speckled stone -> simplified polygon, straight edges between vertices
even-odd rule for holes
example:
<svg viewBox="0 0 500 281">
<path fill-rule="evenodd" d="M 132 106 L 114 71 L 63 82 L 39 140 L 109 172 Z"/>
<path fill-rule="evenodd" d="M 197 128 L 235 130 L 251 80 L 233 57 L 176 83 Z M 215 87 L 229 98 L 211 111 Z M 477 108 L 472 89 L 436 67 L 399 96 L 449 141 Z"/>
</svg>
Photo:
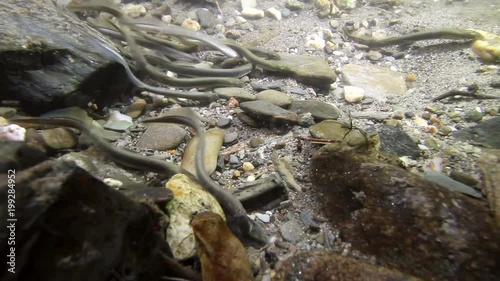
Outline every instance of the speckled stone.
<svg viewBox="0 0 500 281">
<path fill-rule="evenodd" d="M 159 123 L 149 123 L 149 124 L 146 130 L 141 136 L 139 140 L 136 145 L 138 148 L 145 149 L 150 149 L 163 151 L 175 148 L 184 140 L 187 134 L 186 130 L 175 124 Z"/>
</svg>

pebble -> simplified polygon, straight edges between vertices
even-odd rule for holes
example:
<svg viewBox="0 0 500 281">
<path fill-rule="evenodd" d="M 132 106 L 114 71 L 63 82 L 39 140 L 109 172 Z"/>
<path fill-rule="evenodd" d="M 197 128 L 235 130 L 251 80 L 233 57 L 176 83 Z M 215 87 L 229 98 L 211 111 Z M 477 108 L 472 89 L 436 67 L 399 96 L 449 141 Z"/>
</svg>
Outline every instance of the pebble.
<svg viewBox="0 0 500 281">
<path fill-rule="evenodd" d="M 315 124 L 315 120 L 311 113 L 309 112 L 301 114 L 298 115 L 298 125 L 303 127 L 307 128 Z"/>
<path fill-rule="evenodd" d="M 75 133 L 71 130 L 63 128 L 55 128 L 53 129 L 47 129 L 42 131 L 42 137 L 46 145 L 51 148 L 57 150 L 62 149 L 66 149 L 70 148 L 75 147 L 78 141 Z"/>
<path fill-rule="evenodd" d="M 271 7 L 265 11 L 266 14 L 272 18 L 277 20 L 281 20 L 282 18 L 281 12 L 277 9 L 273 7 Z"/>
<path fill-rule="evenodd" d="M 382 59 L 383 57 L 383 56 L 380 52 L 376 51 L 369 51 L 366 55 L 367 58 L 372 61 L 378 61 Z"/>
<path fill-rule="evenodd" d="M 263 138 L 258 137 L 255 137 L 251 138 L 249 142 L 249 146 L 252 148 L 256 148 L 262 145 L 265 141 Z"/>
<path fill-rule="evenodd" d="M 216 126 L 220 128 L 226 128 L 230 126 L 232 122 L 232 119 L 228 118 L 219 118 L 217 121 Z"/>
<path fill-rule="evenodd" d="M 201 8 L 196 11 L 196 14 L 199 21 L 200 26 L 204 28 L 210 28 L 214 26 L 214 14 L 209 10 L 205 8 Z"/>
<path fill-rule="evenodd" d="M 267 214 L 255 213 L 255 217 L 262 221 L 264 223 L 269 223 L 270 221 L 270 215 Z"/>
<path fill-rule="evenodd" d="M 239 159 L 236 155 L 232 154 L 229 156 L 229 160 L 228 163 L 232 166 L 238 165 L 239 166 L 241 164 Z"/>
<path fill-rule="evenodd" d="M 238 141 L 238 138 L 239 136 L 237 132 L 229 132 L 231 133 L 227 133 L 224 135 L 224 139 L 223 144 L 225 145 L 229 145 L 233 144 Z"/>
<path fill-rule="evenodd" d="M 301 2 L 297 0 L 287 0 L 285 4 L 286 8 L 291 9 L 289 10 L 296 11 L 301 10 L 305 8 L 305 3 Z"/>
<path fill-rule="evenodd" d="M 147 104 L 146 100 L 138 98 L 129 106 L 128 110 L 127 115 L 133 118 L 136 118 L 140 116 L 143 112 Z"/>
<path fill-rule="evenodd" d="M 200 25 L 197 21 L 187 18 L 182 22 L 181 26 L 184 28 L 192 30 L 197 31 L 201 30 L 201 26 Z"/>
<path fill-rule="evenodd" d="M 291 243 L 295 243 L 301 240 L 304 235 L 304 233 L 302 229 L 302 227 L 299 222 L 293 219 L 284 223 L 279 226 L 280 232 L 283 238 L 287 241 Z"/>
<path fill-rule="evenodd" d="M 246 18 L 251 19 L 259 19 L 264 18 L 265 14 L 266 13 L 262 10 L 254 8 L 246 8 L 242 10 L 241 15 Z"/>
<path fill-rule="evenodd" d="M 340 21 L 336 20 L 330 20 L 329 23 L 330 27 L 334 29 L 338 28 L 340 25 Z"/>
<path fill-rule="evenodd" d="M 345 86 L 344 89 L 344 98 L 347 102 L 351 103 L 355 103 L 360 102 L 362 101 L 365 95 L 365 91 L 363 88 L 352 86 Z"/>
<path fill-rule="evenodd" d="M 280 107 L 286 107 L 290 105 L 293 101 L 293 98 L 289 96 L 285 93 L 275 90 L 270 89 L 272 90 L 265 90 L 260 92 L 256 95 L 256 99 L 258 100 L 267 101 L 271 103 Z"/>
<path fill-rule="evenodd" d="M 214 89 L 214 92 L 218 94 L 220 97 L 228 99 L 232 97 L 236 99 L 241 102 L 242 101 L 250 101 L 255 100 L 255 95 L 252 94 L 243 88 L 233 87 L 227 87 L 225 88 L 218 88 Z"/>
<path fill-rule="evenodd" d="M 465 121 L 470 122 L 480 122 L 483 118 L 483 114 L 480 112 L 476 110 L 468 110 L 470 111 L 466 111 L 463 117 Z"/>
<path fill-rule="evenodd" d="M 473 188 L 469 186 L 452 179 L 438 172 L 429 171 L 424 174 L 423 178 L 438 184 L 452 191 L 458 192 L 477 198 L 481 198 L 483 197 L 481 193 L 477 191 Z"/>
<path fill-rule="evenodd" d="M 137 142 L 136 147 L 143 149 L 149 149 L 161 151 L 164 151 L 176 148 L 182 143 L 187 135 L 187 131 L 178 125 L 174 124 L 164 123 L 148 123 L 147 128 L 141 136 Z"/>
<path fill-rule="evenodd" d="M 318 121 L 331 119 L 332 120 L 337 120 L 340 116 L 341 112 L 335 105 L 328 103 L 315 100 L 294 100 L 289 109 L 289 110 L 298 114 L 311 113 L 312 117 Z M 307 116 L 303 116 L 303 118 L 307 118 Z"/>
<path fill-rule="evenodd" d="M 244 162 L 242 166 L 242 167 L 245 172 L 249 172 L 254 170 L 255 168 L 253 164 L 249 162 Z"/>
</svg>

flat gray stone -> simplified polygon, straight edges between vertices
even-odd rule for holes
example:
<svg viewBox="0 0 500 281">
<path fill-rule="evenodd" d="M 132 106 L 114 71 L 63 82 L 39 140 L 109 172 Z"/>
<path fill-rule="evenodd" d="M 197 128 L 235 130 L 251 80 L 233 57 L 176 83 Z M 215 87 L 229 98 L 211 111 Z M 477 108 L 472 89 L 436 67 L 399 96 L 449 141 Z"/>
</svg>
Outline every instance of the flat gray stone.
<svg viewBox="0 0 500 281">
<path fill-rule="evenodd" d="M 252 117 L 262 120 L 268 120 L 274 116 L 281 115 L 287 115 L 293 112 L 291 112 L 271 103 L 271 102 L 260 100 L 246 102 L 240 103 L 240 108 L 246 113 Z"/>
<path fill-rule="evenodd" d="M 291 71 L 293 78 L 302 83 L 322 88 L 329 88 L 332 83 L 336 81 L 337 77 L 335 72 L 323 57 L 304 55 L 295 55 L 284 53 L 279 53 L 280 57 L 280 63 L 289 67 Z"/>
<path fill-rule="evenodd" d="M 330 119 L 337 120 L 340 116 L 340 110 L 334 105 L 314 100 L 294 100 L 289 109 L 289 110 L 300 114 L 309 112 L 316 120 L 320 121 Z"/>
<path fill-rule="evenodd" d="M 452 135 L 455 139 L 465 141 L 472 141 L 487 145 L 491 147 L 491 148 L 500 149 L 500 117 L 498 116 L 484 121 L 475 126 L 468 128 L 462 129 L 458 131 L 452 133 Z"/>
<path fill-rule="evenodd" d="M 183 142 L 187 134 L 186 130 L 179 126 L 175 124 L 161 123 L 149 123 L 145 132 L 141 136 L 139 140 L 136 145 L 138 148 L 145 149 L 150 149 L 163 151 L 176 148 Z"/>
<path fill-rule="evenodd" d="M 386 68 L 372 65 L 358 65 L 348 64 L 343 67 L 342 72 L 345 84 L 362 88 L 365 90 L 365 97 L 380 101 L 385 101 L 388 95 L 403 95 L 407 90 L 405 79 L 403 74 L 392 71 Z"/>
<path fill-rule="evenodd" d="M 276 90 L 270 89 L 269 90 L 265 90 L 260 92 L 256 95 L 256 99 L 271 102 L 271 103 L 280 107 L 287 107 L 293 102 L 293 98 L 282 92 Z"/>
<path fill-rule="evenodd" d="M 301 224 L 297 221 L 295 220 L 291 220 L 279 226 L 280 232 L 284 239 L 289 242 L 291 243 L 295 243 L 301 240 L 304 235 Z"/>
</svg>

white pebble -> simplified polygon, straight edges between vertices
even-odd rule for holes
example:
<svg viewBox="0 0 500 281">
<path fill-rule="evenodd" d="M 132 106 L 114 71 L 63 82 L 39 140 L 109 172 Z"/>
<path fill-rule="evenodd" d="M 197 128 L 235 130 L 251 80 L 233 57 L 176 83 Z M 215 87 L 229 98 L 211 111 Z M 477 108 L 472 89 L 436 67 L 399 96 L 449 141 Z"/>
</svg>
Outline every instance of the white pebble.
<svg viewBox="0 0 500 281">
<path fill-rule="evenodd" d="M 12 141 L 24 141 L 25 137 L 26 129 L 15 124 L 11 124 L 6 126 L 0 127 L 0 139 L 6 139 Z"/>
<path fill-rule="evenodd" d="M 104 181 L 103 182 L 109 186 L 115 188 L 121 187 L 124 184 L 120 181 L 112 178 L 106 178 L 102 180 Z"/>
<path fill-rule="evenodd" d="M 128 116 L 129 115 L 121 114 L 119 111 L 115 110 L 111 110 L 109 114 L 109 118 L 108 118 L 107 122 L 116 121 L 128 121 L 132 122 L 132 117 Z"/>
<path fill-rule="evenodd" d="M 267 14 L 272 18 L 276 19 L 277 20 L 281 20 L 282 18 L 281 12 L 277 9 L 273 7 L 270 8 L 266 10 L 266 14 Z"/>
<path fill-rule="evenodd" d="M 365 94 L 365 90 L 361 88 L 353 86 L 345 86 L 344 89 L 344 98 L 347 102 L 354 103 L 359 102 L 364 98 Z"/>
<path fill-rule="evenodd" d="M 255 212 L 255 217 L 256 217 L 260 220 L 265 223 L 269 223 L 270 221 L 270 216 L 266 214 L 256 213 Z"/>
<path fill-rule="evenodd" d="M 256 180 L 255 175 L 251 175 L 247 177 L 247 182 L 252 182 Z"/>
<path fill-rule="evenodd" d="M 256 19 L 260 19 L 264 17 L 265 14 L 263 10 L 258 9 L 254 8 L 247 8 L 243 10 L 242 11 L 242 16 L 246 18 Z"/>
</svg>

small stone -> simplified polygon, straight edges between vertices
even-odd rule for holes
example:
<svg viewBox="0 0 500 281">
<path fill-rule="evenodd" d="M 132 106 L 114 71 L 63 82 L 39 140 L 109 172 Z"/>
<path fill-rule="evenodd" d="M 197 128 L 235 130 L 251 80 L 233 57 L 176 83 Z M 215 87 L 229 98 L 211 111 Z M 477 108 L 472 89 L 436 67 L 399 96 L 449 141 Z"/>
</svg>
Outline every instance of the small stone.
<svg viewBox="0 0 500 281">
<path fill-rule="evenodd" d="M 146 13 L 147 12 L 145 7 L 141 5 L 137 4 L 127 4 L 121 9 L 123 13 L 133 18 L 144 16 Z"/>
<path fill-rule="evenodd" d="M 248 162 L 244 162 L 242 166 L 242 167 L 245 172 L 249 172 L 254 170 L 254 167 L 252 163 Z"/>
<path fill-rule="evenodd" d="M 405 112 L 404 115 L 406 118 L 411 118 L 415 117 L 415 113 L 411 112 Z"/>
<path fill-rule="evenodd" d="M 246 18 L 251 19 L 259 19 L 264 18 L 265 14 L 266 13 L 262 10 L 254 8 L 247 8 L 243 10 L 242 9 L 241 15 Z"/>
<path fill-rule="evenodd" d="M 232 119 L 228 118 L 219 118 L 217 121 L 217 122 L 216 126 L 220 128 L 225 128 L 230 126 L 232 121 Z"/>
<path fill-rule="evenodd" d="M 429 112 L 426 112 L 422 113 L 421 117 L 425 120 L 429 120 L 432 116 L 433 115 Z"/>
<path fill-rule="evenodd" d="M 307 128 L 315 124 L 315 120 L 311 113 L 309 112 L 301 114 L 298 115 L 298 122 L 299 126 L 301 126 Z"/>
<path fill-rule="evenodd" d="M 187 134 L 187 131 L 178 125 L 174 124 L 164 123 L 148 123 L 147 128 L 141 136 L 136 145 L 139 149 L 150 149 L 162 151 L 173 149 L 179 146 L 184 140 Z"/>
<path fill-rule="evenodd" d="M 330 27 L 334 29 L 338 28 L 340 25 L 340 21 L 336 20 L 330 20 L 329 23 Z"/>
<path fill-rule="evenodd" d="M 235 108 L 239 106 L 239 103 L 237 99 L 233 97 L 230 97 L 228 101 L 228 107 L 231 108 Z"/>
<path fill-rule="evenodd" d="M 286 5 L 287 8 L 293 11 L 296 11 L 301 10 L 305 8 L 305 4 L 304 3 L 297 0 L 287 0 L 285 5 Z"/>
<path fill-rule="evenodd" d="M 354 103 L 359 102 L 364 99 L 365 90 L 362 88 L 357 87 L 353 86 L 345 86 L 344 89 L 344 98 L 347 102 Z"/>
<path fill-rule="evenodd" d="M 231 132 L 224 135 L 224 142 L 223 140 L 224 145 L 230 145 L 238 141 L 238 136 L 239 136 L 237 132 Z"/>
<path fill-rule="evenodd" d="M 476 110 L 470 110 L 466 112 L 465 111 L 464 117 L 463 117 L 465 121 L 470 122 L 480 122 L 483 118 L 483 114 L 480 112 Z"/>
<path fill-rule="evenodd" d="M 184 28 L 196 31 L 199 31 L 201 28 L 200 24 L 196 21 L 188 18 L 184 20 L 181 26 Z"/>
<path fill-rule="evenodd" d="M 239 170 L 235 170 L 233 173 L 233 177 L 235 178 L 239 178 L 241 176 L 241 172 Z"/>
<path fill-rule="evenodd" d="M 426 105 L 425 110 L 432 113 L 435 113 L 439 110 L 434 106 L 427 106 Z"/>
<path fill-rule="evenodd" d="M 398 110 L 397 110 L 393 112 L 392 118 L 395 119 L 400 120 L 404 119 L 405 115 L 403 112 L 404 111 Z"/>
<path fill-rule="evenodd" d="M 249 142 L 249 146 L 252 148 L 256 148 L 260 146 L 264 143 L 264 139 L 262 138 L 256 137 L 252 137 L 254 138 L 251 138 Z"/>
<path fill-rule="evenodd" d="M 444 136 L 447 136 L 451 134 L 454 130 L 452 127 L 448 126 L 441 126 L 439 129 L 439 133 Z"/>
<path fill-rule="evenodd" d="M 205 8 L 201 8 L 203 9 L 199 9 L 196 11 L 197 17 L 202 28 L 210 28 L 214 26 L 214 14 L 209 10 Z"/>
<path fill-rule="evenodd" d="M 247 177 L 247 182 L 252 182 L 256 180 L 255 175 L 251 175 Z"/>
<path fill-rule="evenodd" d="M 277 9 L 273 7 L 272 7 L 268 9 L 264 12 L 272 18 L 276 19 L 277 20 L 281 20 L 282 18 L 281 12 Z"/>
<path fill-rule="evenodd" d="M 238 157 L 236 155 L 232 154 L 229 156 L 229 160 L 228 163 L 232 166 L 238 165 L 238 166 L 240 165 L 240 161 Z"/>
<path fill-rule="evenodd" d="M 383 56 L 380 52 L 376 51 L 369 51 L 366 55 L 369 60 L 374 61 L 378 61 L 383 58 Z"/>
<path fill-rule="evenodd" d="M 275 90 L 265 90 L 261 92 L 260 92 L 256 95 L 256 99 L 258 100 L 262 100 L 267 101 L 275 105 L 282 107 L 286 107 L 290 105 L 293 101 L 293 98 L 282 92 Z"/>
<path fill-rule="evenodd" d="M 282 235 L 285 240 L 291 243 L 295 243 L 301 240 L 304 234 L 301 226 L 298 221 L 294 220 L 291 220 L 279 226 L 279 227 L 281 235 Z"/>
<path fill-rule="evenodd" d="M 43 131 L 42 134 L 43 139 L 46 145 L 51 148 L 56 150 L 63 149 L 67 149 L 76 146 L 77 142 L 77 138 L 73 131 L 63 128 L 55 128 L 53 129 L 48 129 Z"/>
<path fill-rule="evenodd" d="M 256 213 L 255 212 L 255 216 L 264 223 L 269 223 L 270 221 L 270 216 L 266 214 Z"/>
<path fill-rule="evenodd" d="M 133 118 L 136 118 L 140 116 L 144 110 L 147 104 L 146 100 L 138 98 L 129 106 L 127 115 Z"/>
</svg>

